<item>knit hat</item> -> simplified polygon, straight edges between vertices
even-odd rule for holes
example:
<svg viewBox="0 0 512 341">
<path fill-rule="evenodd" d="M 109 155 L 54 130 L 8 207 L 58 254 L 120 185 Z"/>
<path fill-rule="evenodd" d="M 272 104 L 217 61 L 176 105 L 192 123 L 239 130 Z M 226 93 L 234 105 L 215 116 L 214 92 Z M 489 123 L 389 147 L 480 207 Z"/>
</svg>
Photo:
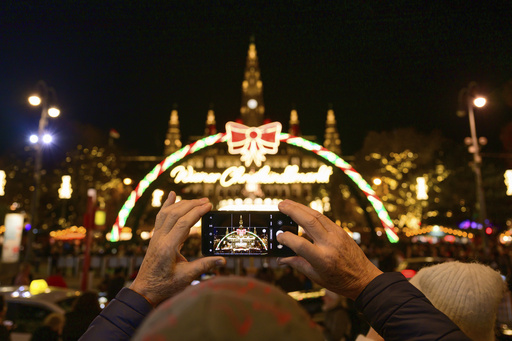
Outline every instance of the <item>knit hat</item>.
<svg viewBox="0 0 512 341">
<path fill-rule="evenodd" d="M 221 276 L 206 281 L 194 286 L 190 286 L 181 293 L 163 303 L 148 316 L 136 333 L 134 340 L 196 340 L 227 341 L 252 340 L 256 341 L 267 340 L 323 340 L 322 333 L 303 308 L 293 299 L 279 289 L 271 285 L 252 278 L 233 276 Z"/>
<path fill-rule="evenodd" d="M 491 268 L 482 264 L 453 262 L 447 262 L 422 269 L 409 281 L 425 295 L 436 308 L 445 314 L 471 339 L 480 341 L 489 340 L 494 340 L 494 329 L 498 307 L 505 291 L 505 284 L 499 273 Z"/>
</svg>

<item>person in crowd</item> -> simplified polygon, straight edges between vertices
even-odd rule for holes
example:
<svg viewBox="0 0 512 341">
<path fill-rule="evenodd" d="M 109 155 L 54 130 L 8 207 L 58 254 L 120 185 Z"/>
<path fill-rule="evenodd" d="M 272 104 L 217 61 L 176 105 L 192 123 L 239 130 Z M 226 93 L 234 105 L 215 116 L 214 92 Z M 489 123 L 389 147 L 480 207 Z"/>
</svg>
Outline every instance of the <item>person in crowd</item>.
<svg viewBox="0 0 512 341">
<path fill-rule="evenodd" d="M 175 202 L 176 194 L 172 191 L 156 217 L 154 232 L 139 272 L 136 278 L 129 288 L 123 288 L 112 302 L 103 310 L 86 331 L 80 340 L 128 340 L 140 329 L 134 340 L 153 339 L 148 335 L 159 334 L 161 339 L 200 340 L 232 340 L 247 339 L 260 340 L 263 331 L 268 331 L 268 339 L 275 339 L 287 332 L 291 334 L 297 326 L 303 327 L 300 332 L 293 333 L 294 340 L 323 340 L 322 334 L 303 311 L 299 313 L 297 305 L 285 307 L 279 299 L 257 300 L 250 303 L 251 309 L 243 308 L 249 306 L 241 302 L 256 287 L 264 286 L 263 292 L 281 292 L 268 284 L 251 279 L 247 283 L 239 276 L 219 277 L 190 287 L 190 282 L 214 267 L 225 265 L 226 260 L 222 257 L 215 256 L 200 258 L 189 263 L 180 253 L 180 247 L 187 237 L 191 228 L 212 206 L 207 198 Z M 435 308 L 419 290 L 409 283 L 401 273 L 383 273 L 368 260 L 364 253 L 346 232 L 324 215 L 308 207 L 286 199 L 278 205 L 280 211 L 288 215 L 304 228 L 311 241 L 288 232 L 279 234 L 278 241 L 295 251 L 296 256 L 279 259 L 278 264 L 288 265 L 303 273 L 316 283 L 332 291 L 355 301 L 357 307 L 379 334 L 387 340 L 470 340 L 447 316 Z M 227 303 L 208 304 L 211 299 L 199 299 L 209 286 L 216 292 L 218 286 L 227 286 L 234 297 Z M 268 319 L 258 319 L 258 309 L 272 315 L 276 323 L 272 325 L 265 324 Z M 224 329 L 218 338 L 213 331 L 221 316 Z M 165 319 L 154 322 L 158 314 L 165 314 Z M 180 310 L 177 301 L 183 306 L 190 305 L 189 309 Z M 201 311 L 203 314 L 191 315 L 191 311 Z M 154 310 L 152 314 L 143 325 L 144 318 Z"/>
<path fill-rule="evenodd" d="M 1 294 L 0 296 L 0 340 L 3 341 L 9 341 L 11 340 L 10 333 L 11 331 L 9 326 L 8 326 L 4 323 L 7 310 L 7 305 L 3 296 Z"/>
<path fill-rule="evenodd" d="M 106 285 L 107 298 L 109 302 L 114 299 L 120 290 L 124 287 L 125 283 L 125 277 L 123 268 L 119 267 L 117 267 L 114 272 L 113 276 L 109 279 Z"/>
<path fill-rule="evenodd" d="M 62 332 L 62 341 L 77 341 L 87 329 L 90 324 L 101 311 L 99 304 L 97 293 L 88 291 L 81 294 L 75 301 L 70 312 L 65 313 L 65 323 Z"/>
<path fill-rule="evenodd" d="M 30 340 L 33 341 L 59 341 L 62 330 L 65 320 L 64 315 L 57 313 L 51 313 L 45 318 L 42 326 L 37 329 L 33 334 Z"/>
<path fill-rule="evenodd" d="M 324 311 L 323 328 L 324 337 L 326 341 L 338 341 L 347 340 L 350 334 L 351 328 L 351 324 L 350 315 L 348 311 L 348 303 L 346 298 L 336 293 L 326 289 L 323 299 L 322 311 Z"/>
<path fill-rule="evenodd" d="M 233 276 L 218 276 L 194 286 L 187 287 L 184 292 L 161 304 L 154 314 L 150 315 L 134 336 L 134 340 L 167 340 L 172 336 L 180 340 L 210 340 L 214 341 L 263 340 L 321 340 L 322 336 L 320 328 L 311 320 L 306 311 L 301 308 L 297 302 L 278 288 L 270 284 L 251 277 Z"/>
<path fill-rule="evenodd" d="M 262 267 L 258 269 L 255 277 L 260 280 L 269 283 L 274 283 L 275 281 L 275 275 L 273 269 L 268 266 L 262 266 Z"/>
<path fill-rule="evenodd" d="M 289 266 L 284 266 L 282 275 L 276 280 L 275 284 L 279 287 L 286 292 L 298 291 L 303 289 L 303 284 L 299 277 L 294 273 L 294 269 Z"/>
<path fill-rule="evenodd" d="M 498 272 L 489 267 L 482 264 L 474 263 L 447 262 L 422 269 L 409 281 L 422 292 L 436 308 L 447 315 L 467 336 L 476 341 L 492 341 L 496 339 L 494 332 L 498 308 L 506 289 L 506 285 Z M 366 337 L 360 335 L 356 341 L 378 341 L 385 340 L 374 331 L 370 330 Z"/>
<path fill-rule="evenodd" d="M 57 268 L 52 268 L 52 274 L 46 278 L 46 283 L 47 281 L 48 286 L 53 286 L 58 287 L 67 288 L 67 284 L 62 274 L 62 272 L 60 268 L 56 267 Z"/>
<path fill-rule="evenodd" d="M 16 276 L 13 283 L 16 286 L 20 286 L 24 285 L 25 286 L 30 285 L 31 282 L 33 278 L 31 271 L 32 271 L 32 267 L 31 264 L 25 262 L 20 265 L 20 270 L 18 274 Z"/>
</svg>

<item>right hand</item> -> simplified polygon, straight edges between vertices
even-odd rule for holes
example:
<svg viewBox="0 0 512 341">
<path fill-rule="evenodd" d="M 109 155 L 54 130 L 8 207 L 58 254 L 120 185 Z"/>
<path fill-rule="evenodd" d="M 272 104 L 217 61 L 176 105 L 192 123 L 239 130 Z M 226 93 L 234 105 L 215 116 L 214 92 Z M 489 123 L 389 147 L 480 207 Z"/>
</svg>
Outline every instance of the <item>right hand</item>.
<svg viewBox="0 0 512 341">
<path fill-rule="evenodd" d="M 332 291 L 354 300 L 373 279 L 382 273 L 366 256 L 357 244 L 343 229 L 321 213 L 303 205 L 290 200 L 285 200 L 278 205 L 280 211 L 288 215 L 302 227 L 313 242 L 289 232 L 282 233 L 277 236 L 279 242 L 291 248 L 298 255 L 296 256 L 279 259 L 279 263 L 289 265 L 301 272 L 315 282 Z"/>
<path fill-rule="evenodd" d="M 130 288 L 145 297 L 154 305 L 158 304 L 164 300 L 175 295 L 183 290 L 196 278 L 201 274 L 213 268 L 217 265 L 224 265 L 226 260 L 222 257 L 209 257 L 199 258 L 189 263 L 179 250 L 188 236 L 191 228 L 205 213 L 211 210 L 212 206 L 207 198 L 191 200 L 183 200 L 176 203 L 176 194 L 171 192 L 156 217 L 154 233 L 139 271 Z"/>
</svg>

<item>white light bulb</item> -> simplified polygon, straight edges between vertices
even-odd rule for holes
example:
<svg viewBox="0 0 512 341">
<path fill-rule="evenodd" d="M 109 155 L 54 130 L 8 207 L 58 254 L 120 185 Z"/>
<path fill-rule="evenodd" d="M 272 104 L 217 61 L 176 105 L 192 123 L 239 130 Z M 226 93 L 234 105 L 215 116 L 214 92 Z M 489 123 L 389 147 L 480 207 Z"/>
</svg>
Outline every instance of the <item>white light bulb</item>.
<svg viewBox="0 0 512 341">
<path fill-rule="evenodd" d="M 53 141 L 53 137 L 49 134 L 44 134 L 42 139 L 44 144 L 49 144 Z"/>
</svg>

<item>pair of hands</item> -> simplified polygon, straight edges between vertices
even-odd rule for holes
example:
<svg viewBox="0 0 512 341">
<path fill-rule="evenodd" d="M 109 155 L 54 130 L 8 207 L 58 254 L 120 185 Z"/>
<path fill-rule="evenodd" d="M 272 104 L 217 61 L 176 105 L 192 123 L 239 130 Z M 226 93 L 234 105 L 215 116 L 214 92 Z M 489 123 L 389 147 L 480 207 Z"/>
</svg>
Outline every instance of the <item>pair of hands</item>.
<svg viewBox="0 0 512 341">
<path fill-rule="evenodd" d="M 302 227 L 313 242 L 288 232 L 278 235 L 278 241 L 294 250 L 297 256 L 279 259 L 279 263 L 289 265 L 301 272 L 317 283 L 332 291 L 355 300 L 363 289 L 377 276 L 382 272 L 369 261 L 359 247 L 346 232 L 324 215 L 308 207 L 290 200 L 285 200 L 279 204 L 279 210 L 288 215 Z M 212 206 L 208 199 L 185 200 L 175 203 L 176 194 L 172 191 L 157 216 L 154 233 L 138 274 L 130 288 L 146 297 L 154 306 L 185 289 L 193 280 L 203 273 L 215 267 L 225 265 L 224 257 L 205 257 L 188 263 L 179 250 L 189 234 L 191 227 L 206 213 L 211 210 Z"/>
</svg>

